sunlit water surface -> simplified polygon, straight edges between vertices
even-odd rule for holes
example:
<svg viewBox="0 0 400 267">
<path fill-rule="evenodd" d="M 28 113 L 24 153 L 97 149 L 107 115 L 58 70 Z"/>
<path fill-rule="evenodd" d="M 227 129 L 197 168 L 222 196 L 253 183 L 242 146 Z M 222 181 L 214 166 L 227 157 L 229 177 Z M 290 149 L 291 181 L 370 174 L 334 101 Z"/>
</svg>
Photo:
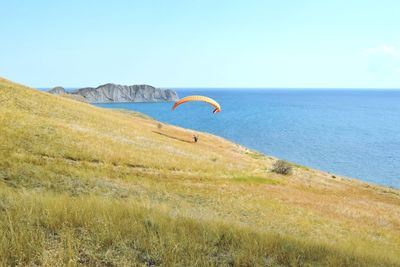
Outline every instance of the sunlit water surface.
<svg viewBox="0 0 400 267">
<path fill-rule="evenodd" d="M 212 114 L 212 107 L 200 102 L 183 104 L 172 113 L 171 109 L 172 103 L 125 103 L 97 104 L 97 106 L 116 109 L 127 109 L 142 112 L 160 121 L 218 135 L 258 151 L 297 163 L 327 171 L 389 186 L 400 187 L 400 90 L 301 90 L 207 89 L 179 89 L 178 93 L 180 97 L 195 94 L 205 95 L 215 99 L 222 105 L 222 113 Z"/>
</svg>

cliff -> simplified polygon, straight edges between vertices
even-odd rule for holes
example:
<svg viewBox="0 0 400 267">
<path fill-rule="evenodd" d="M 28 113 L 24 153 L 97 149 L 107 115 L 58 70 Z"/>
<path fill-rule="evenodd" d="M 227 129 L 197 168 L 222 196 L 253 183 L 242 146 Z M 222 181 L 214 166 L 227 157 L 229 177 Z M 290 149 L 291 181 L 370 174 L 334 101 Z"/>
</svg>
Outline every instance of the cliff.
<svg viewBox="0 0 400 267">
<path fill-rule="evenodd" d="M 102 103 L 125 102 L 163 102 L 174 101 L 178 100 L 178 96 L 176 92 L 172 90 L 168 89 L 161 89 L 148 85 L 131 85 L 131 86 L 108 83 L 108 84 L 101 85 L 95 88 L 90 87 L 82 88 L 72 92 L 67 92 L 61 87 L 56 87 L 49 91 L 49 93 L 56 94 L 62 94 L 79 95 L 83 97 L 87 102 L 94 103 Z"/>
<path fill-rule="evenodd" d="M 59 86 L 52 88 L 49 92 L 49 93 L 54 94 L 66 94 L 66 92 L 64 88 Z"/>
</svg>

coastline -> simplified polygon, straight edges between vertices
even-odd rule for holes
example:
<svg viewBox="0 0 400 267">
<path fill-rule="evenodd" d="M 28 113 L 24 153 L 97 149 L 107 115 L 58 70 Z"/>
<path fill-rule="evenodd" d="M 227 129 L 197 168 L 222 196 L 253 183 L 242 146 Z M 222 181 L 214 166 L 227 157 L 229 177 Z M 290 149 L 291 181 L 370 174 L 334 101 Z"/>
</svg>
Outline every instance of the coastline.
<svg viewBox="0 0 400 267">
<path fill-rule="evenodd" d="M 264 264 L 266 254 L 271 264 L 292 265 L 296 264 L 346 265 L 398 265 L 400 237 L 400 191 L 353 180 L 300 166 L 293 166 L 292 174 L 284 175 L 271 171 L 277 160 L 203 131 L 197 144 L 192 142 L 193 131 L 167 124 L 159 126 L 159 122 L 137 113 L 103 109 L 84 103 L 44 93 L 0 79 L 0 129 L 4 137 L 0 141 L 0 209 L 5 210 L 0 217 L 0 223 L 5 239 L 0 239 L 0 252 L 9 266 L 15 258 L 27 265 L 34 262 L 62 262 L 66 251 L 70 252 L 72 262 L 86 261 L 95 264 L 107 261 L 117 265 L 126 262 L 145 263 L 149 258 L 160 263 L 193 265 L 200 259 L 201 263 L 227 264 L 231 262 L 252 265 Z M 13 232 L 9 226 L 9 217 L 13 223 Z M 9 247 L 9 240 L 14 240 L 13 247 Z M 188 246 L 194 254 L 188 254 Z"/>
<path fill-rule="evenodd" d="M 206 105 L 196 104 L 171 112 L 169 104 L 157 103 L 153 105 L 132 103 L 114 104 L 102 104 L 101 107 L 135 110 L 146 114 L 162 122 L 200 131 L 209 132 L 263 153 L 303 165 L 341 175 L 355 178 L 377 184 L 399 187 L 400 179 L 397 171 L 400 167 L 399 149 L 400 127 L 393 123 L 400 112 L 397 102 L 400 97 L 399 93 L 375 92 L 359 92 L 355 94 L 346 92 L 309 91 L 304 93 L 293 90 L 289 92 L 263 91 L 252 92 L 229 90 L 188 90 L 177 91 L 181 96 L 197 94 L 203 94 L 218 100 L 225 107 L 224 112 L 210 117 L 210 110 Z"/>
</svg>

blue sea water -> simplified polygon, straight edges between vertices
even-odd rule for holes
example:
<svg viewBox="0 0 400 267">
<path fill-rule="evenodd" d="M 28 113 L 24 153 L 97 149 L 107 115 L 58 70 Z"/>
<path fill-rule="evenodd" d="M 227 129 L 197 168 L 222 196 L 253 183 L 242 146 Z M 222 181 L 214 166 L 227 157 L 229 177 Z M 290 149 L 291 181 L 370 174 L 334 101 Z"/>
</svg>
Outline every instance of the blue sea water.
<svg viewBox="0 0 400 267">
<path fill-rule="evenodd" d="M 175 111 L 171 111 L 172 103 L 126 103 L 96 104 L 106 108 L 135 110 L 146 114 L 160 121 L 184 127 L 215 134 L 261 152 L 297 163 L 337 174 L 358 178 L 362 180 L 400 188 L 400 90 L 306 90 L 294 89 L 290 90 L 274 89 L 263 90 L 247 89 L 179 89 L 178 93 L 180 97 L 196 94 L 205 95 L 216 99 L 222 106 L 222 113 L 212 114 L 213 107 L 200 102 L 187 103 L 178 107 Z"/>
</svg>

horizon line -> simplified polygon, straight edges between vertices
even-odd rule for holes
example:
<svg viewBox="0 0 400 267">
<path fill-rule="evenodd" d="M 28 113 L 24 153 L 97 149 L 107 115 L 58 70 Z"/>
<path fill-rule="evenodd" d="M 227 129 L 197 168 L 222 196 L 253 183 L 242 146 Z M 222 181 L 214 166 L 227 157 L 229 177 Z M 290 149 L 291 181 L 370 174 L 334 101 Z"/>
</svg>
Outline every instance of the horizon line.
<svg viewBox="0 0 400 267">
<path fill-rule="evenodd" d="M 194 86 L 177 86 L 179 87 L 171 86 L 155 86 L 151 85 L 151 86 L 162 89 L 176 89 L 180 90 L 191 89 L 203 89 L 207 90 L 212 89 L 231 89 L 238 90 L 236 89 L 270 90 L 400 90 L 400 87 L 228 87 L 224 86 L 218 87 L 214 87 L 206 86 L 208 87 Z M 78 89 L 87 87 L 89 86 L 62 86 L 63 88 L 68 89 Z M 57 87 L 56 85 L 52 87 L 31 87 L 40 90 L 51 89 Z M 131 84 L 134 85 L 140 85 L 138 84 Z M 95 86 L 97 87 L 101 85 Z M 130 86 L 132 85 L 127 85 Z"/>
</svg>

